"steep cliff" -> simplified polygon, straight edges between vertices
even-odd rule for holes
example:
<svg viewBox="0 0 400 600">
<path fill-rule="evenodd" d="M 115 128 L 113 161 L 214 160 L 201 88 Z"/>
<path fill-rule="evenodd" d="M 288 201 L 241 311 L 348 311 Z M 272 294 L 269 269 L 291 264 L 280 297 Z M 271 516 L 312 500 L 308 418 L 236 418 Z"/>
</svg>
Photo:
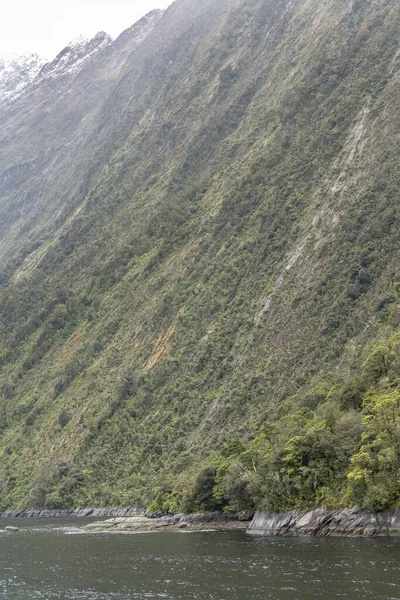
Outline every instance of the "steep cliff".
<svg viewBox="0 0 400 600">
<path fill-rule="evenodd" d="M 13 101 L 0 105 L 1 408 L 0 506 L 4 508 L 145 504 L 154 499 L 156 509 L 233 507 L 248 510 L 359 503 L 378 510 L 394 505 L 399 499 L 399 328 L 399 140 L 400 6 L 393 0 L 177 0 L 168 10 L 151 13 L 112 43 L 105 34 L 62 51 Z"/>
</svg>

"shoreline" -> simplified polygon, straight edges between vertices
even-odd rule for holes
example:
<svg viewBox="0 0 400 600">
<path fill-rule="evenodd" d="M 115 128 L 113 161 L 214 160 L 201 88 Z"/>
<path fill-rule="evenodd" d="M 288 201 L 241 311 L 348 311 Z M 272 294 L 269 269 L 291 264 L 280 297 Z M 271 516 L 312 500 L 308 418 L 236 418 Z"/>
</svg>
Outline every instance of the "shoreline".
<svg viewBox="0 0 400 600">
<path fill-rule="evenodd" d="M 0 519 L 31 518 L 67 518 L 104 517 L 126 517 L 145 516 L 145 509 L 116 507 L 109 508 L 87 508 L 65 509 L 30 509 L 12 510 L 0 511 Z"/>
<path fill-rule="evenodd" d="M 210 515 L 195 514 L 193 515 L 183 515 L 166 516 L 157 518 L 137 517 L 130 517 L 114 518 L 103 521 L 91 523 L 85 526 L 85 531 L 90 532 L 133 532 L 178 531 L 185 530 L 189 531 L 220 530 L 247 530 L 251 521 L 239 521 L 235 517 L 221 513 L 214 513 Z"/>
<path fill-rule="evenodd" d="M 216 512 L 211 514 L 184 514 L 163 516 L 154 514 L 146 514 L 144 509 L 115 507 L 111 508 L 90 508 L 47 510 L 20 510 L 0 512 L 0 519 L 36 518 L 41 519 L 59 518 L 66 519 L 97 517 L 106 519 L 85 525 L 84 529 L 88 532 L 155 531 L 175 531 L 187 529 L 191 531 L 208 529 L 217 530 L 244 530 L 251 535 L 292 537 L 303 536 L 325 537 L 332 536 L 355 537 L 400 537 L 400 509 L 385 513 L 376 513 L 366 512 L 358 508 L 334 510 L 317 509 L 306 511 L 295 510 L 280 514 L 256 512 L 252 520 L 242 520 L 233 513 Z"/>
</svg>

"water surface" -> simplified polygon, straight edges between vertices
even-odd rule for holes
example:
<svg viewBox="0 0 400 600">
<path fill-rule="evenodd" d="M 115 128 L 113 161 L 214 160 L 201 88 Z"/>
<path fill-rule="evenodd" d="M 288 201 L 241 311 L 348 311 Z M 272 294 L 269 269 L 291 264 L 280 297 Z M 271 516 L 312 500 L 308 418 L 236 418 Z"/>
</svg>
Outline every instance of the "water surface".
<svg viewBox="0 0 400 600">
<path fill-rule="evenodd" d="M 0 528 L 12 524 L 21 528 L 19 533 L 0 532 L 0 600 L 132 600 L 141 599 L 194 600 L 299 600 L 344 598 L 354 600 L 400 600 L 400 540 L 332 538 L 275 538 L 253 537 L 242 531 L 130 533 L 82 533 L 82 521 L 21 520 L 0 522 Z"/>
</svg>

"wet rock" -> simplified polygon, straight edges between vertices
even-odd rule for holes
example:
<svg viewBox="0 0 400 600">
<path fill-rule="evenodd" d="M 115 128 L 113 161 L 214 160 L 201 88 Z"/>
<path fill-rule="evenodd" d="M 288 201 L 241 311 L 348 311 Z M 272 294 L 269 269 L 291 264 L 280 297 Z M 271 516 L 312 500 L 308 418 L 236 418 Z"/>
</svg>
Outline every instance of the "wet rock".
<svg viewBox="0 0 400 600">
<path fill-rule="evenodd" d="M 56 509 L 52 510 L 46 509 L 41 510 L 33 509 L 29 509 L 18 511 L 5 511 L 0 514 L 0 518 L 6 518 L 10 519 L 23 517 L 26 518 L 70 518 L 95 517 L 123 517 L 144 515 L 144 510 L 139 508 L 113 507 L 111 508 L 89 508 L 67 509 Z"/>
<path fill-rule="evenodd" d="M 327 511 L 323 509 L 318 509 L 310 511 L 292 511 L 282 514 L 256 512 L 248 531 L 249 533 L 276 536 L 286 536 L 303 535 L 326 536 L 330 535 L 375 537 L 380 536 L 400 536 L 400 510 L 389 513 L 367 513 L 358 508 Z"/>
<path fill-rule="evenodd" d="M 208 515 L 201 514 L 187 515 L 183 514 L 149 518 L 148 514 L 143 516 L 115 518 L 100 522 L 92 523 L 84 527 L 88 531 L 105 531 L 103 530 L 128 531 L 134 530 L 149 531 L 178 530 L 185 529 L 197 530 L 206 528 L 219 529 L 246 529 L 247 523 L 236 520 L 233 514 L 220 512 L 216 512 Z"/>
<path fill-rule="evenodd" d="M 146 518 L 151 519 L 156 519 L 161 518 L 167 516 L 167 513 L 162 511 L 158 511 L 160 512 L 147 512 L 145 515 Z"/>
</svg>

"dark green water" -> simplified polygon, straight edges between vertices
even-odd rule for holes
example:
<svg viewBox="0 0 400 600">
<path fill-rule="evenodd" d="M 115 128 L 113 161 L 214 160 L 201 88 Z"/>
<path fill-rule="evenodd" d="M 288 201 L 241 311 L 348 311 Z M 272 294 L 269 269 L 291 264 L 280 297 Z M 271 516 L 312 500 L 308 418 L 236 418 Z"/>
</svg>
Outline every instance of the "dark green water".
<svg viewBox="0 0 400 600">
<path fill-rule="evenodd" d="M 272 538 L 254 537 L 242 532 L 173 532 L 130 534 L 85 534 L 79 529 L 83 522 L 20 520 L 13 523 L 22 529 L 19 533 L 0 532 L 0 598 L 7 600 L 61 599 L 66 600 L 120 600 L 151 599 L 184 600 L 297 600 L 345 598 L 355 600 L 373 599 L 377 600 L 400 599 L 400 541 L 358 539 Z"/>
</svg>

